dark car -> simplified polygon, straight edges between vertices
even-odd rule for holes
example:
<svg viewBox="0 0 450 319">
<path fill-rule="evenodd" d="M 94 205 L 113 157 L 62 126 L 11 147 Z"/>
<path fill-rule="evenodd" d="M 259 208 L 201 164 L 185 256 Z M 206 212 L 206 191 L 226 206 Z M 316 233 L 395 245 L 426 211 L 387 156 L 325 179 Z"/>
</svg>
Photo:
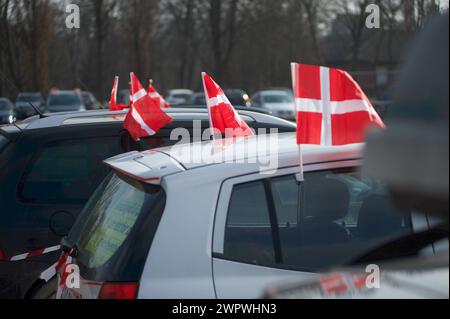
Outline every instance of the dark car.
<svg viewBox="0 0 450 319">
<path fill-rule="evenodd" d="M 84 91 L 81 93 L 83 102 L 87 110 L 97 110 L 102 108 L 102 106 L 99 102 L 91 92 Z"/>
<path fill-rule="evenodd" d="M 237 89 L 232 89 L 228 90 L 223 91 L 227 97 L 232 105 L 236 107 L 250 107 L 251 105 L 250 99 L 248 94 L 245 91 Z"/>
<path fill-rule="evenodd" d="M 5 98 L 0 98 L 0 125 L 13 123 L 15 120 L 15 116 L 14 109 L 13 105 L 9 99 Z"/>
<path fill-rule="evenodd" d="M 43 113 L 45 110 L 45 101 L 41 93 L 37 92 L 23 92 L 18 94 L 15 105 L 15 112 L 17 120 L 22 120 L 37 114 L 36 108 Z"/>
<path fill-rule="evenodd" d="M 178 143 L 178 134 L 174 134 L 175 141 L 170 139 L 173 130 L 180 127 L 188 130 L 192 134 L 195 127 L 205 129 L 209 127 L 209 117 L 206 109 L 171 109 L 167 111 L 174 119 L 173 123 L 161 130 L 157 135 L 144 139 L 138 143 L 133 142 L 123 127 L 123 121 L 127 112 L 92 111 L 80 113 L 63 113 L 50 115 L 44 118 L 35 117 L 27 119 L 19 125 L 4 126 L 0 131 L 0 298 L 27 298 L 35 296 L 53 275 L 55 263 L 59 257 L 58 247 L 62 237 L 66 235 L 83 207 L 96 188 L 108 173 L 102 161 L 115 155 L 134 150 L 144 150 Z M 246 111 L 239 111 L 251 128 L 276 128 L 281 132 L 295 132 L 295 125 L 268 115 Z"/>
<path fill-rule="evenodd" d="M 49 94 L 47 104 L 47 111 L 51 113 L 65 112 L 78 111 L 86 111 L 86 106 L 83 101 L 82 97 L 80 92 L 75 91 L 54 91 Z"/>
</svg>

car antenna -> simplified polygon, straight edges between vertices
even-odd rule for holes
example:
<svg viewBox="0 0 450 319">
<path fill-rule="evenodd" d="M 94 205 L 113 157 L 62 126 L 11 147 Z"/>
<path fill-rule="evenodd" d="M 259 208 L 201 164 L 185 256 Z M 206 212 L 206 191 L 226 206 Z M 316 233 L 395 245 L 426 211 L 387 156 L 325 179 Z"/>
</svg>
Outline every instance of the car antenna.
<svg viewBox="0 0 450 319">
<path fill-rule="evenodd" d="M 26 102 L 35 110 L 38 115 L 39 115 L 40 119 L 46 118 L 46 117 L 34 104 L 27 100 Z M 17 92 L 21 92 L 20 91 L 14 83 L 6 77 L 5 78 L 1 72 L 0 74 L 2 77 L 2 79 L 6 81 L 15 88 Z"/>
</svg>

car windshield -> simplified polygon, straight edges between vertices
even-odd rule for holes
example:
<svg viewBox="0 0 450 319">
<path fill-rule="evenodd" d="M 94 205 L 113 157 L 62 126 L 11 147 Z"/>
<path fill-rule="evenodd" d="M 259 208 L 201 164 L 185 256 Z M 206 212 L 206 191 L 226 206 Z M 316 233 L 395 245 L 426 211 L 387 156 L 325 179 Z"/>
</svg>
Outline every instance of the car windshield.
<svg viewBox="0 0 450 319">
<path fill-rule="evenodd" d="M 58 94 L 50 96 L 49 101 L 49 105 L 52 106 L 69 106 L 80 105 L 81 103 L 80 98 L 75 94 Z"/>
<path fill-rule="evenodd" d="M 8 102 L 4 101 L 0 101 L 0 111 L 8 111 L 12 110 L 12 107 Z"/>
<path fill-rule="evenodd" d="M 274 94 L 272 95 L 265 95 L 263 98 L 265 103 L 289 103 L 293 102 L 292 97 L 291 97 L 286 94 Z"/>
<path fill-rule="evenodd" d="M 68 241 L 79 250 L 78 263 L 87 269 L 95 269 L 97 274 L 114 261 L 115 257 L 121 256 L 119 265 L 115 265 L 116 269 L 122 266 L 126 268 L 128 260 L 124 260 L 123 255 L 130 253 L 127 249 L 133 239 L 139 232 L 140 228 L 149 217 L 152 221 L 152 227 L 156 227 L 157 222 L 152 219 L 156 213 L 162 213 L 165 200 L 165 193 L 161 187 L 145 185 L 116 174 L 111 174 L 99 187 L 86 206 L 68 236 Z M 151 228 L 146 229 L 148 237 L 138 239 L 142 243 L 148 243 L 152 240 Z M 143 254 L 147 253 L 149 247 L 143 247 Z M 139 249 L 135 247 L 134 253 L 138 253 Z"/>
<path fill-rule="evenodd" d="M 17 102 L 38 102 L 42 101 L 42 98 L 40 94 L 36 94 L 30 93 L 28 94 L 20 94 L 17 98 Z"/>
</svg>

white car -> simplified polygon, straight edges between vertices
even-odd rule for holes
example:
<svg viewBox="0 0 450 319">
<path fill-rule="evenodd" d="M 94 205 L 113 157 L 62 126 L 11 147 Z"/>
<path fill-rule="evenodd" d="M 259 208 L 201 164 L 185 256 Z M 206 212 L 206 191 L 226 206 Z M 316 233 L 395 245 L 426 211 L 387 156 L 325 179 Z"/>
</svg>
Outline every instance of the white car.
<svg viewBox="0 0 450 319">
<path fill-rule="evenodd" d="M 58 298 L 142 298 L 198 299 L 223 298 L 259 298 L 264 289 L 280 282 L 315 278 L 319 272 L 338 265 L 350 265 L 361 256 L 384 241 L 428 228 L 426 217 L 397 214 L 381 184 L 370 178 L 362 177 L 358 171 L 363 145 L 336 147 L 302 146 L 304 177 L 300 172 L 300 156 L 294 133 L 252 137 L 227 145 L 226 141 L 207 142 L 121 155 L 105 161 L 114 170 L 95 193 L 80 216 L 68 237 L 63 240 L 63 250 L 69 253 L 73 265 L 80 269 L 81 287 L 74 287 L 66 284 L 67 271 L 63 266 L 58 275 Z M 261 151 L 263 145 L 273 145 L 265 152 Z"/>
<path fill-rule="evenodd" d="M 280 117 L 289 120 L 295 121 L 296 117 L 295 106 L 293 95 L 286 91 L 282 90 L 270 90 L 266 91 L 261 91 L 256 93 L 252 98 L 252 106 L 258 108 L 262 108 L 266 110 L 271 112 L 272 115 Z"/>
</svg>

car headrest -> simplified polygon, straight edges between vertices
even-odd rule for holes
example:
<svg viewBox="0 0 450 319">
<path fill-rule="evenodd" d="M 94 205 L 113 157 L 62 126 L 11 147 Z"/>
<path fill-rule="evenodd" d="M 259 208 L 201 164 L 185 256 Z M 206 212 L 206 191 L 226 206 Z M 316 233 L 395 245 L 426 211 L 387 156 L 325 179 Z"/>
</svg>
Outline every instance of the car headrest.
<svg viewBox="0 0 450 319">
<path fill-rule="evenodd" d="M 389 198 L 387 196 L 379 195 L 369 195 L 364 201 L 360 209 L 358 220 L 358 233 L 361 238 L 379 238 L 398 233 L 402 227 L 403 218 Z"/>
<path fill-rule="evenodd" d="M 313 218 L 330 221 L 335 221 L 343 218 L 348 214 L 350 202 L 350 197 L 349 190 L 346 184 L 335 179 L 322 178 L 318 179 L 314 179 L 306 182 L 306 194 L 307 202 L 306 206 L 308 214 L 311 214 Z"/>
</svg>

